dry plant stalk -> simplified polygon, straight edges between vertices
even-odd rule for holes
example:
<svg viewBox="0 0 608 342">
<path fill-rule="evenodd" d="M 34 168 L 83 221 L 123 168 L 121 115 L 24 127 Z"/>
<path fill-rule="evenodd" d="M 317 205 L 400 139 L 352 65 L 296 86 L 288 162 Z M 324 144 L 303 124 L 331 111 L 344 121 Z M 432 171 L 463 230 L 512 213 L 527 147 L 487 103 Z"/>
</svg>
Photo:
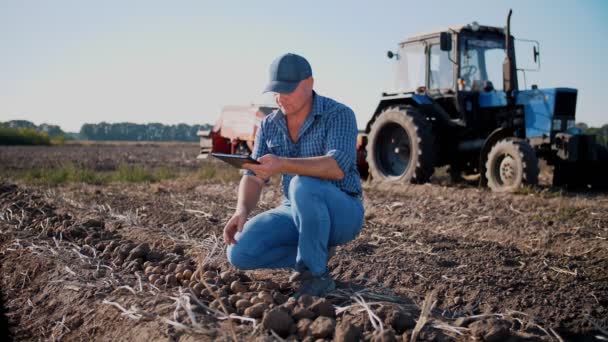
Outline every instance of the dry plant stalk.
<svg viewBox="0 0 608 342">
<path fill-rule="evenodd" d="M 436 291 L 433 291 L 426 296 L 422 306 L 420 316 L 414 329 L 411 337 L 410 342 L 413 342 L 417 340 L 418 335 L 427 322 L 429 316 L 431 311 L 435 306 L 437 302 L 435 299 L 436 295 Z"/>
<path fill-rule="evenodd" d="M 205 287 L 213 296 L 218 302 L 224 313 L 228 319 L 229 326 L 234 342 L 238 342 L 232 319 L 231 319 L 229 314 L 220 297 L 217 292 L 212 290 L 202 276 L 203 272 L 202 273 L 204 263 L 201 255 L 198 255 L 197 259 L 198 261 L 197 270 L 194 272 L 199 276 L 202 283 Z"/>
<path fill-rule="evenodd" d="M 365 300 L 358 294 L 356 294 L 351 298 L 356 301 L 358 305 L 360 305 L 367 313 L 370 321 L 375 330 L 381 334 L 384 332 L 384 329 L 382 321 L 371 309 L 369 304 L 365 302 Z"/>
</svg>

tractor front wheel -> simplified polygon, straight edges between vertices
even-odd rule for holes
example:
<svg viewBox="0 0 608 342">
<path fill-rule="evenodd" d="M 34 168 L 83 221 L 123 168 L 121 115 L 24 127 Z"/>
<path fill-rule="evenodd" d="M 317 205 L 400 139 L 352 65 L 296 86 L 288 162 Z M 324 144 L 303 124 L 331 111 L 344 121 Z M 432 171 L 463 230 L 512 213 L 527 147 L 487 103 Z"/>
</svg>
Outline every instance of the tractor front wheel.
<svg viewBox="0 0 608 342">
<path fill-rule="evenodd" d="M 524 140 L 512 138 L 501 140 L 494 145 L 490 151 L 486 163 L 486 177 L 488 182 L 488 186 L 495 192 L 513 192 L 525 185 L 534 185 L 538 184 L 539 169 L 537 156 L 532 147 Z"/>
</svg>

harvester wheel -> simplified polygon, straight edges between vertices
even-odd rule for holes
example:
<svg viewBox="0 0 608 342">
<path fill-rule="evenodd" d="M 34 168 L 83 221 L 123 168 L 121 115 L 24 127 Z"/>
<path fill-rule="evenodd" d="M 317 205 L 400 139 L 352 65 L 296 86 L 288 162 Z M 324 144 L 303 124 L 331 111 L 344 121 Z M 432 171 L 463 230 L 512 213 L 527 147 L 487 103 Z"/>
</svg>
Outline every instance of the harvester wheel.
<svg viewBox="0 0 608 342">
<path fill-rule="evenodd" d="M 539 169 L 537 156 L 533 148 L 524 140 L 513 138 L 498 141 L 490 150 L 486 163 L 486 177 L 488 181 L 488 186 L 495 192 L 514 192 L 523 185 L 534 185 L 538 184 Z"/>
<path fill-rule="evenodd" d="M 251 153 L 251 151 L 245 142 L 241 141 L 236 145 L 234 153 L 238 155 L 250 155 Z"/>
<path fill-rule="evenodd" d="M 415 183 L 426 183 L 434 172 L 434 138 L 431 125 L 414 107 L 392 107 L 381 113 L 373 124 L 368 137 L 367 152 L 367 160 L 372 179 L 376 181 L 386 181 L 404 183 L 408 182 Z"/>
</svg>

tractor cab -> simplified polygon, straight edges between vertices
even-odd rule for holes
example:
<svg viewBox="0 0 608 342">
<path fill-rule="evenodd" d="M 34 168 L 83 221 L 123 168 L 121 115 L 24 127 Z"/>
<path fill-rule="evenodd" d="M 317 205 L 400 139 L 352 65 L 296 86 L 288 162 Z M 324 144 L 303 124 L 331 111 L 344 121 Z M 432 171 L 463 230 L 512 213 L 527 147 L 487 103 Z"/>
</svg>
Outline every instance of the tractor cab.
<svg viewBox="0 0 608 342">
<path fill-rule="evenodd" d="M 401 43 L 396 53 L 389 51 L 388 56 L 395 59 L 394 88 L 384 95 L 392 96 L 410 93 L 428 96 L 444 110 L 450 120 L 462 126 L 472 125 L 479 126 L 479 118 L 475 115 L 480 102 L 499 102 L 506 105 L 506 95 L 503 91 L 503 64 L 506 53 L 505 33 L 503 28 L 479 25 L 475 23 L 432 33 L 414 36 Z M 511 85 L 511 90 L 517 90 L 517 82 Z M 511 58 L 512 67 L 515 68 L 515 59 Z M 513 50 L 510 56 L 514 56 Z"/>
</svg>

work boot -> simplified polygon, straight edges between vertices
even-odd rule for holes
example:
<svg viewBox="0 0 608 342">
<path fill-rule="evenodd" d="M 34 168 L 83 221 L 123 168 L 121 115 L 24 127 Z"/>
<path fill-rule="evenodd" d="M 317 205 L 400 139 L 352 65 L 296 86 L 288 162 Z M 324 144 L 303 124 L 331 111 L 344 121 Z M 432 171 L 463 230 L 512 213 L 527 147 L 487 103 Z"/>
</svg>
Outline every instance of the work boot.
<svg viewBox="0 0 608 342">
<path fill-rule="evenodd" d="M 334 290 L 336 286 L 334 281 L 327 270 L 324 274 L 317 276 L 312 275 L 308 278 L 302 279 L 300 288 L 294 295 L 295 298 L 298 298 L 303 295 L 306 294 L 313 296 L 321 297 Z"/>
<path fill-rule="evenodd" d="M 302 271 L 294 271 L 290 276 L 288 280 L 291 283 L 302 281 L 302 280 L 311 278 L 312 277 L 312 273 L 308 270 L 304 270 Z"/>
<path fill-rule="evenodd" d="M 303 271 L 296 271 L 291 274 L 288 280 L 291 283 L 300 281 L 306 278 L 308 278 L 312 276 L 310 272 L 311 271 L 305 270 Z M 335 246 L 333 247 L 329 247 L 328 250 L 327 263 L 336 253 L 336 248 Z"/>
</svg>

